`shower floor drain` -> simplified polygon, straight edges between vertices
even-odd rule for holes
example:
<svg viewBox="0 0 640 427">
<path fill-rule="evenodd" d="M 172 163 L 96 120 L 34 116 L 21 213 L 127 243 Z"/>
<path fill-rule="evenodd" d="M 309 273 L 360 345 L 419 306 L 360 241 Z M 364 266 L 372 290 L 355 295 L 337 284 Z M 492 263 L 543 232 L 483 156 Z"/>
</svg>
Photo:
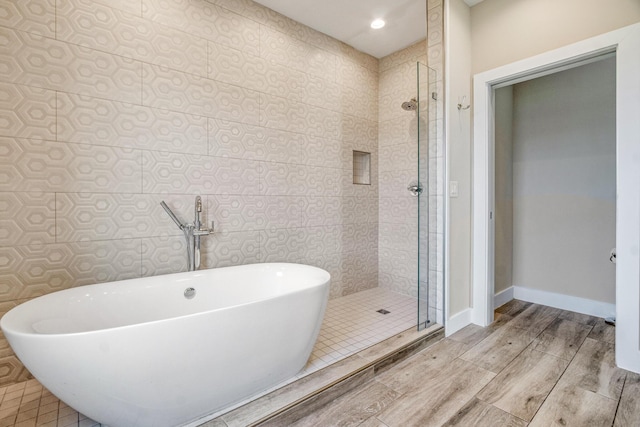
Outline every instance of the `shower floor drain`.
<svg viewBox="0 0 640 427">
<path fill-rule="evenodd" d="M 388 314 L 391 312 L 389 311 L 384 309 L 380 309 L 375 312 L 377 312 L 383 314 L 383 315 Z"/>
</svg>

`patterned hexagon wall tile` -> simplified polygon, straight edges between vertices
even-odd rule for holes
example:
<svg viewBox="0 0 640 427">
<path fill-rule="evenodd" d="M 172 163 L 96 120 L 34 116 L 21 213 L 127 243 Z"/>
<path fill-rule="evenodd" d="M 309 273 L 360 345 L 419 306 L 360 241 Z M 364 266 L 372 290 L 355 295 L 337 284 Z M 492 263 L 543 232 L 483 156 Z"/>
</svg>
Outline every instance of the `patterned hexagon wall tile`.
<svg viewBox="0 0 640 427">
<path fill-rule="evenodd" d="M 308 183 L 307 168 L 300 165 L 264 162 L 261 166 L 260 187 L 261 194 L 274 196 L 278 195 L 301 196 L 306 194 L 308 190 Z"/>
<path fill-rule="evenodd" d="M 437 196 L 429 196 L 428 201 L 429 205 L 425 208 L 423 204 L 421 204 L 421 221 L 429 221 L 429 232 L 431 233 L 444 232 L 443 228 L 439 228 L 443 213 L 444 206 L 443 201 L 441 196 Z M 422 212 L 428 212 L 428 219 L 423 217 Z"/>
<path fill-rule="evenodd" d="M 306 140 L 306 136 L 302 134 L 282 131 L 258 126 L 223 120 L 209 119 L 209 155 L 220 157 L 228 157 L 286 163 L 300 163 L 301 153 L 303 145 Z"/>
<path fill-rule="evenodd" d="M 418 148 L 416 142 L 407 140 L 402 144 L 381 146 L 379 149 L 379 157 L 386 160 L 379 165 L 379 172 L 406 170 L 417 170 L 418 164 Z M 427 166 L 423 162 L 423 167 Z M 422 156 L 421 157 L 426 158 L 426 156 Z"/>
<path fill-rule="evenodd" d="M 102 145 L 106 145 L 194 154 L 207 154 L 207 121 L 205 117 L 107 100 L 85 96 L 57 92 L 57 122 L 58 140 L 62 141 Z"/>
<path fill-rule="evenodd" d="M 143 71 L 143 82 L 142 101 L 143 105 L 191 114 L 236 121 L 252 124 L 259 124 L 259 96 L 257 92 L 202 77 L 173 70 L 167 68 L 144 63 Z"/>
<path fill-rule="evenodd" d="M 363 64 L 359 63 L 355 60 L 344 55 L 338 55 L 336 63 L 336 81 L 343 86 L 349 87 L 357 90 L 370 92 L 372 87 L 376 87 L 378 84 L 378 75 L 377 68 L 368 68 Z"/>
<path fill-rule="evenodd" d="M 302 213 L 301 208 L 303 204 L 303 198 L 293 196 L 269 196 L 264 198 L 264 207 L 265 229 L 296 228 L 302 226 Z"/>
<path fill-rule="evenodd" d="M 378 199 L 374 197 L 342 197 L 342 216 L 344 224 L 363 223 L 377 223 L 379 206 Z"/>
<path fill-rule="evenodd" d="M 31 375 L 14 354 L 9 347 L 5 350 L 0 352 L 0 377 L 6 385 L 14 382 L 20 382 L 25 381 L 31 378 Z"/>
<path fill-rule="evenodd" d="M 207 224 L 211 221 L 215 221 L 215 229 L 219 232 L 231 232 L 255 230 L 260 230 L 265 228 L 267 223 L 265 215 L 265 208 L 266 196 L 218 195 L 207 196 L 208 211 Z"/>
<path fill-rule="evenodd" d="M 254 55 L 259 55 L 259 24 L 233 12 L 210 3 L 204 3 L 199 0 L 148 0 L 143 3 L 142 13 L 144 17 L 177 29 L 250 53 Z"/>
<path fill-rule="evenodd" d="M 267 27 L 260 26 L 260 55 L 267 60 L 274 61 L 298 70 L 316 74 L 335 82 L 336 59 L 336 55 L 329 52 Z"/>
<path fill-rule="evenodd" d="M 303 241 L 299 254 L 303 259 L 315 255 L 339 253 L 343 250 L 343 230 L 341 225 L 334 225 L 330 226 L 308 227 L 298 229 Z"/>
<path fill-rule="evenodd" d="M 340 111 L 349 114 L 375 122 L 378 120 L 378 96 L 375 92 L 359 90 L 348 86 L 342 87 L 342 92 L 339 104 L 341 108 Z"/>
<path fill-rule="evenodd" d="M 55 193 L 23 192 L 16 193 L 0 192 L 0 246 L 10 246 L 55 243 Z"/>
<path fill-rule="evenodd" d="M 343 190 L 341 184 L 345 171 L 341 169 L 326 168 L 311 166 L 304 166 L 306 178 L 306 194 L 310 196 L 314 196 L 335 197 L 343 194 Z"/>
<path fill-rule="evenodd" d="M 379 272 L 379 287 L 386 289 L 416 298 L 418 295 L 418 290 L 415 284 L 415 277 L 411 278 L 404 277 L 393 274 L 393 270 L 389 272 L 381 268 Z"/>
<path fill-rule="evenodd" d="M 365 68 L 374 72 L 377 77 L 379 69 L 379 59 L 358 50 L 346 44 L 347 43 L 339 42 L 340 48 L 338 51 L 341 56 L 354 63 L 361 67 Z"/>
<path fill-rule="evenodd" d="M 368 252 L 378 248 L 378 223 L 354 223 L 352 224 L 346 224 L 342 226 L 342 247 L 343 251 L 352 252 Z"/>
<path fill-rule="evenodd" d="M 302 73 L 306 76 L 304 85 L 301 86 L 299 91 L 295 93 L 290 93 L 285 96 L 290 99 L 300 102 L 306 103 L 310 105 L 338 112 L 342 112 L 348 110 L 344 102 L 344 94 L 345 88 L 332 80 L 327 80 L 326 76 L 320 77 L 315 75 Z"/>
<path fill-rule="evenodd" d="M 429 247 L 428 256 L 429 268 L 438 272 L 442 272 L 444 267 L 443 260 L 443 250 L 442 252 L 444 236 L 440 233 L 429 233 L 428 242 Z"/>
<path fill-rule="evenodd" d="M 380 223 L 379 228 L 379 244 L 380 248 L 386 248 L 392 250 L 396 249 L 406 251 L 413 250 L 417 250 L 418 244 L 417 224 L 415 220 L 406 222 L 390 223 Z"/>
<path fill-rule="evenodd" d="M 25 0 L 21 1 L 7 1 L 0 3 L 0 25 L 7 27 L 48 37 L 55 38 L 55 0 Z"/>
<path fill-rule="evenodd" d="M 295 228 L 291 229 L 282 229 L 268 230 L 261 232 L 261 262 L 299 262 L 303 255 L 305 248 L 305 234 L 303 228 Z"/>
<path fill-rule="evenodd" d="M 262 23 L 271 29 L 276 30 L 296 40 L 330 52 L 341 53 L 345 44 L 327 35 L 314 30 L 307 26 L 301 23 L 280 14 L 272 10 L 268 9 L 267 19 Z M 352 47 L 349 51 L 356 51 Z"/>
<path fill-rule="evenodd" d="M 280 14 L 274 11 L 269 10 L 268 20 L 263 23 L 268 27 L 283 33 L 292 38 L 330 52 L 337 53 L 343 53 L 345 49 L 345 44 L 325 34 L 319 32 L 301 23 Z M 357 51 L 352 48 L 346 50 L 349 53 Z"/>
<path fill-rule="evenodd" d="M 260 231 L 244 231 L 242 232 L 229 232 L 215 233 L 202 240 L 202 247 L 203 265 L 207 268 L 213 268 L 245 264 L 262 262 L 260 241 L 261 235 Z"/>
<path fill-rule="evenodd" d="M 381 197 L 379 201 L 379 217 L 380 222 L 385 222 L 394 223 L 400 220 L 417 219 L 418 215 L 418 211 L 415 199 L 402 196 L 403 197 Z"/>
<path fill-rule="evenodd" d="M 372 152 L 371 171 L 370 169 L 371 177 L 371 184 L 368 185 L 364 184 L 353 184 L 353 173 L 352 169 L 343 169 L 341 175 L 341 194 L 345 197 L 374 198 L 378 196 L 378 180 L 376 155 L 375 157 Z"/>
<path fill-rule="evenodd" d="M 115 240 L 88 242 L 77 242 L 64 244 L 69 247 L 73 258 L 64 264 L 69 270 L 73 276 L 73 286 L 79 286 L 141 277 L 141 239 L 122 239 Z"/>
<path fill-rule="evenodd" d="M 58 0 L 56 7 L 57 25 L 56 29 L 57 39 L 79 45 L 146 62 L 164 66 L 197 75 L 206 76 L 207 48 L 206 40 L 118 10 L 98 4 L 91 0 Z"/>
<path fill-rule="evenodd" d="M 293 132 L 304 133 L 308 135 L 339 140 L 342 136 L 342 118 L 340 113 L 279 97 L 264 94 L 260 94 L 260 124 L 261 126 Z"/>
<path fill-rule="evenodd" d="M 165 200 L 174 213 L 184 222 L 193 222 L 195 196 L 183 195 L 169 195 L 165 196 L 136 194 L 76 193 L 58 193 L 56 197 L 56 236 L 57 242 L 62 242 L 140 238 L 157 236 L 182 235 L 181 231 L 173 222 L 160 205 L 161 200 Z"/>
<path fill-rule="evenodd" d="M 127 102 L 139 103 L 141 95 L 141 63 L 134 60 L 54 40 L 37 35 L 0 27 L 0 61 L 4 66 L 4 80 L 13 83 L 99 97 Z"/>
<path fill-rule="evenodd" d="M 328 167 L 333 168 L 343 168 L 343 160 L 342 156 L 343 152 L 342 148 L 343 144 L 340 140 L 329 139 L 312 136 L 305 136 L 302 151 L 302 162 L 307 165 Z"/>
<path fill-rule="evenodd" d="M 0 83 L 0 131 L 2 135 L 8 136 L 38 138 L 56 140 L 56 107 L 55 92 L 39 88 L 5 83 Z"/>
<path fill-rule="evenodd" d="M 427 48 L 426 40 L 422 40 L 407 48 L 399 51 L 380 59 L 379 64 L 379 71 L 382 72 L 407 62 L 411 62 L 415 63 L 419 57 L 423 56 Z"/>
<path fill-rule="evenodd" d="M 280 15 L 276 12 L 252 0 L 214 0 L 213 3 L 223 8 L 260 23 L 265 24 L 269 21 L 271 15 Z"/>
<path fill-rule="evenodd" d="M 393 146 L 404 142 L 415 141 L 418 139 L 418 124 L 416 115 L 409 112 L 406 114 L 391 120 L 380 121 L 379 128 L 379 137 L 378 142 L 380 148 L 386 146 Z M 427 127 L 423 127 L 423 129 L 427 129 Z"/>
<path fill-rule="evenodd" d="M 365 253 L 351 252 L 343 253 L 343 295 L 347 295 L 364 290 L 376 287 L 378 283 L 378 251 L 375 249 Z"/>
<path fill-rule="evenodd" d="M 244 195 L 259 194 L 260 188 L 260 181 L 261 163 L 253 161 L 205 156 L 183 155 L 169 153 L 145 151 L 143 157 L 143 189 L 145 193 L 178 194 L 229 194 Z"/>
<path fill-rule="evenodd" d="M 266 76 L 270 65 L 268 62 L 258 56 L 254 55 L 214 42 L 208 42 L 208 72 L 207 77 L 217 81 L 240 86 L 249 89 L 262 92 L 268 89 L 269 83 Z"/>
<path fill-rule="evenodd" d="M 306 227 L 313 227 L 327 225 L 339 225 L 345 222 L 343 215 L 343 197 L 338 197 L 308 196 L 304 198 L 304 204 L 302 212 L 302 225 Z"/>
<path fill-rule="evenodd" d="M 435 70 L 436 74 L 436 80 L 440 81 L 443 79 L 444 71 L 444 63 L 443 59 L 444 57 L 442 44 L 436 44 L 438 45 L 429 46 L 427 56 L 428 54 L 428 64 L 431 69 Z"/>
<path fill-rule="evenodd" d="M 175 235 L 150 238 L 146 238 L 142 240 L 142 276 L 144 277 L 175 273 L 187 271 L 187 250 L 186 241 L 183 235 Z"/>
<path fill-rule="evenodd" d="M 380 96 L 379 101 L 379 115 L 380 121 L 397 120 L 401 120 L 407 115 L 411 117 L 416 115 L 416 111 L 406 111 L 402 109 L 401 104 L 417 96 L 417 91 L 414 87 L 413 89 L 398 89 L 398 92 L 393 92 Z"/>
<path fill-rule="evenodd" d="M 379 252 L 380 256 L 379 263 L 381 271 L 393 271 L 394 274 L 406 277 L 412 277 L 416 275 L 417 269 L 417 262 L 418 258 L 417 249 L 404 251 L 401 251 L 397 249 L 392 249 L 385 247 L 380 247 Z"/>
<path fill-rule="evenodd" d="M 141 153 L 135 150 L 37 140 L 0 137 L 0 191 L 47 191 L 70 192 L 128 192 L 141 190 Z"/>
<path fill-rule="evenodd" d="M 436 195 L 444 195 L 444 182 L 443 178 L 442 173 L 436 173 L 443 170 L 444 162 L 442 157 L 439 158 L 435 158 L 429 159 L 429 169 L 430 173 L 429 178 L 429 194 Z"/>
<path fill-rule="evenodd" d="M 305 264 L 312 265 L 326 270 L 331 276 L 331 289 L 337 284 L 340 292 L 343 289 L 338 285 L 341 283 L 343 274 L 342 257 L 341 253 L 327 253 L 323 254 L 313 253 L 302 257 L 299 261 Z M 333 290 L 331 293 L 338 294 L 338 290 Z"/>
<path fill-rule="evenodd" d="M 406 187 L 417 178 L 417 167 L 403 170 L 389 170 L 380 172 L 380 182 L 379 193 L 380 197 L 413 197 Z"/>
<path fill-rule="evenodd" d="M 94 0 L 94 2 L 100 4 L 129 13 L 134 15 L 142 17 L 142 0 Z"/>
<path fill-rule="evenodd" d="M 401 91 L 401 93 L 410 93 L 407 91 L 413 91 L 413 96 L 417 96 L 416 89 L 418 81 L 417 66 L 416 61 L 407 61 L 399 64 L 390 69 L 381 72 L 379 79 L 379 94 L 381 99 L 386 95 L 390 95 L 397 91 Z M 381 114 L 383 109 L 384 104 L 381 103 Z M 391 111 L 387 112 L 390 113 L 394 113 Z"/>
<path fill-rule="evenodd" d="M 65 264 L 73 257 L 69 247 L 62 245 L 37 245 L 35 246 L 17 246 L 0 248 L 0 300 L 7 301 L 33 297 L 68 288 L 73 285 L 73 276 Z"/>
<path fill-rule="evenodd" d="M 378 131 L 378 126 L 377 122 L 365 119 L 348 114 L 344 114 L 342 117 L 342 130 L 341 128 L 342 140 L 346 143 L 350 143 L 359 149 L 365 151 L 373 151 L 377 149 Z"/>
</svg>

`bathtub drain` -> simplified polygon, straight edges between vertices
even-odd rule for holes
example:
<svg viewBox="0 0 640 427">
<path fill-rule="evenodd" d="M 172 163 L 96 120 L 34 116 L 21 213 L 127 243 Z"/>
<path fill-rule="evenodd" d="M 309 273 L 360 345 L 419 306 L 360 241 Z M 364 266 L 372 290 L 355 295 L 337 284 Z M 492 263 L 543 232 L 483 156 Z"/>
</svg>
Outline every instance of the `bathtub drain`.
<svg viewBox="0 0 640 427">
<path fill-rule="evenodd" d="M 190 287 L 188 288 L 186 288 L 184 292 L 184 297 L 188 299 L 191 299 L 195 297 L 196 291 L 194 288 Z"/>
</svg>

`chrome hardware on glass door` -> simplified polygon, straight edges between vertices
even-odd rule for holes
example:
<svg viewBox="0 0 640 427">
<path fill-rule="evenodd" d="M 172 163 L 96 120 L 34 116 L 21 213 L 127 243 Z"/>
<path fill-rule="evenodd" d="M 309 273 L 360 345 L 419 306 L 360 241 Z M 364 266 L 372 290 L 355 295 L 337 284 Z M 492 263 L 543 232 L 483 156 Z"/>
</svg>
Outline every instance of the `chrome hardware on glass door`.
<svg viewBox="0 0 640 427">
<path fill-rule="evenodd" d="M 411 183 L 407 188 L 407 189 L 412 195 L 416 197 L 422 194 L 423 190 L 422 186 L 418 183 L 419 184 L 413 183 Z"/>
</svg>

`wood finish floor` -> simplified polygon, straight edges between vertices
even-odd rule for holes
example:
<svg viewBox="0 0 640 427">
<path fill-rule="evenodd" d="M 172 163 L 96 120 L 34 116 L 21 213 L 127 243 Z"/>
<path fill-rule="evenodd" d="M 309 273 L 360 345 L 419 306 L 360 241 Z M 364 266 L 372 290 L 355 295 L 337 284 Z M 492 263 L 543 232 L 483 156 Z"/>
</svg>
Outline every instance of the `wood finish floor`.
<svg viewBox="0 0 640 427">
<path fill-rule="evenodd" d="M 605 324 L 603 319 L 534 304 L 514 300 L 496 310 L 496 322 L 485 328 L 471 325 L 374 377 L 371 381 L 323 406 L 291 425 L 296 427 L 315 426 L 405 427 L 410 426 L 507 426 L 511 427 L 532 426 L 627 427 L 640 426 L 640 376 L 614 367 L 614 327 Z"/>
</svg>

